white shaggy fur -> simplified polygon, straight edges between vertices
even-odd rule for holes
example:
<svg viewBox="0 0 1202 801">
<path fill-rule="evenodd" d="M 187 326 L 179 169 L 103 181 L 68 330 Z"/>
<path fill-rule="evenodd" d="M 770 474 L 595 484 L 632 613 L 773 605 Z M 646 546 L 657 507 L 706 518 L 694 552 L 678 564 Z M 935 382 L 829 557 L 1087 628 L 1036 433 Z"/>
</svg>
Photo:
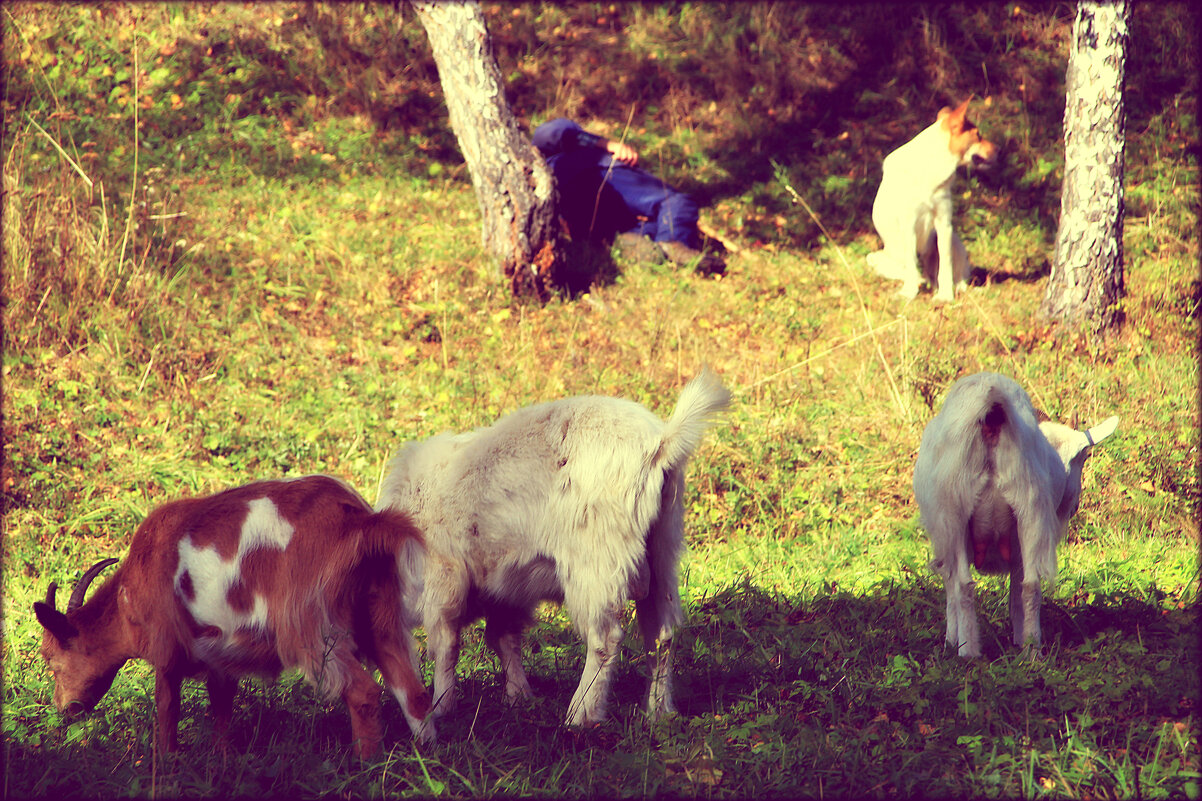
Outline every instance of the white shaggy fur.
<svg viewBox="0 0 1202 801">
<path fill-rule="evenodd" d="M 610 675 L 622 634 L 619 615 L 627 600 L 634 600 L 652 672 L 647 708 L 651 715 L 672 712 L 670 638 L 682 618 L 676 568 L 683 548 L 683 504 L 685 466 L 714 416 L 727 406 L 731 397 L 711 371 L 705 370 L 685 387 L 667 423 L 633 401 L 597 396 L 582 396 L 539 404 L 516 411 L 491 426 L 462 434 L 443 434 L 406 447 L 391 461 L 376 508 L 404 510 L 424 532 L 426 547 L 401 563 L 407 610 L 421 617 L 434 666 L 435 715 L 447 712 L 455 702 L 454 678 L 461 626 L 480 616 L 486 619 L 486 641 L 499 655 L 510 699 L 532 693 L 520 661 L 521 635 L 536 604 L 544 599 L 563 603 L 586 644 L 586 664 L 566 719 L 570 726 L 604 719 Z"/>
<path fill-rule="evenodd" d="M 941 410 L 925 428 L 914 470 L 913 484 L 923 523 L 932 542 L 932 568 L 944 578 L 947 601 L 947 642 L 957 647 L 960 656 L 981 655 L 970 563 L 983 573 L 1010 573 L 1010 612 L 1015 644 L 1024 647 L 1029 640 L 1040 647 L 1041 580 L 1056 576 L 1056 546 L 1069 518 L 1076 512 L 1080 497 L 1082 467 L 1092 447 L 1116 430 L 1117 416 L 1083 433 L 1050 421 L 1039 423 L 1027 393 L 1012 379 L 993 373 L 977 373 L 954 383 Z"/>
</svg>

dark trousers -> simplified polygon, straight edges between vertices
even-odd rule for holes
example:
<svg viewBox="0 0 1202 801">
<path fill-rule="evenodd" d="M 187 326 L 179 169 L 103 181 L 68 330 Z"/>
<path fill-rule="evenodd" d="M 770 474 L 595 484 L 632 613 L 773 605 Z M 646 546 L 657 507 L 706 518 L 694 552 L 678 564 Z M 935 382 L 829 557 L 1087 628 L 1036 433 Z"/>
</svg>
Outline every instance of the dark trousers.
<svg viewBox="0 0 1202 801">
<path fill-rule="evenodd" d="M 637 168 L 628 167 L 613 161 L 609 155 L 583 149 L 556 156 L 548 160 L 560 195 L 560 206 L 574 237 L 601 238 L 624 232 L 636 232 L 658 242 L 679 241 L 692 248 L 699 249 L 701 244 L 697 229 L 699 204 L 688 195 L 676 190 L 657 177 Z"/>
</svg>

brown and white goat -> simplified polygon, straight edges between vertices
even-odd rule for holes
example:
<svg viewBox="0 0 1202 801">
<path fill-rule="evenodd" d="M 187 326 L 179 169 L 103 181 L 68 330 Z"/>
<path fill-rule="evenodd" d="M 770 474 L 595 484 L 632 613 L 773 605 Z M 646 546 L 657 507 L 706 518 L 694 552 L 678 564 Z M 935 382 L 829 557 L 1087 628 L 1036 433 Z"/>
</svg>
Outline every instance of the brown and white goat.
<svg viewBox="0 0 1202 801">
<path fill-rule="evenodd" d="M 156 508 L 134 533 L 126 561 L 85 603 L 87 585 L 115 559 L 104 560 L 87 571 L 74 589 L 64 614 L 55 608 L 56 584 L 50 584 L 45 602 L 33 605 L 44 632 L 42 652 L 55 679 L 54 706 L 72 714 L 91 710 L 107 692 L 120 668 L 128 659 L 143 658 L 156 668 L 158 747 L 176 751 L 181 682 L 185 677 L 205 674 L 218 743 L 224 746 L 239 676 L 251 673 L 273 677 L 295 666 L 327 696 L 342 695 L 349 708 L 353 738 L 362 758 L 376 754 L 382 740 L 380 689 L 362 660 L 375 663 L 398 701 L 417 740 L 434 737 L 429 698 L 418 671 L 411 634 L 401 623 L 401 589 L 397 566 L 411 548 L 421 549 L 421 537 L 406 515 L 394 511 L 374 512 L 358 493 L 337 479 L 316 475 L 294 479 L 257 482 L 207 497 L 177 500 Z"/>
</svg>

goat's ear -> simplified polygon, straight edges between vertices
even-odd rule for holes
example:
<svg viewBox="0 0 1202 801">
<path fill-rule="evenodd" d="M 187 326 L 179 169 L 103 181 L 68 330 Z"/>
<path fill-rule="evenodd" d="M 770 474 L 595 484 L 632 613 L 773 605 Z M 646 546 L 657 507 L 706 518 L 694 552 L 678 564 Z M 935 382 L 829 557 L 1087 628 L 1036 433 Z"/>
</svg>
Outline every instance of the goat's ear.
<svg viewBox="0 0 1202 801">
<path fill-rule="evenodd" d="M 1086 433 L 1070 426 L 1050 421 L 1039 424 L 1039 430 L 1056 452 L 1066 469 L 1070 469 L 1070 464 L 1082 454 L 1088 454 L 1090 443 Z"/>
<path fill-rule="evenodd" d="M 1118 416 L 1113 416 L 1084 432 L 1090 446 L 1095 446 L 1110 436 L 1116 431 L 1119 420 Z"/>
<path fill-rule="evenodd" d="M 66 615 L 47 604 L 40 602 L 35 602 L 34 606 L 35 616 L 44 629 L 52 634 L 64 647 L 79 634 L 78 629 L 67 619 Z"/>
</svg>

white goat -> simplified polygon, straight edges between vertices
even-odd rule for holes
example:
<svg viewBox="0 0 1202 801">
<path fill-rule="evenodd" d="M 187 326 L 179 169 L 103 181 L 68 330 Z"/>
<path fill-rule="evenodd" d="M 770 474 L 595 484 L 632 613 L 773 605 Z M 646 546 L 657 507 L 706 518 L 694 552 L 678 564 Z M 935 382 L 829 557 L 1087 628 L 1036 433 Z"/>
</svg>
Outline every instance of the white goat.
<svg viewBox="0 0 1202 801">
<path fill-rule="evenodd" d="M 376 509 L 405 510 L 424 531 L 426 550 L 400 562 L 408 612 L 420 615 L 434 667 L 434 714 L 445 714 L 456 702 L 454 682 L 462 626 L 484 616 L 486 641 L 499 656 L 510 700 L 532 694 L 520 660 L 522 631 L 540 600 L 562 602 L 587 645 L 583 676 L 569 706 L 568 725 L 603 720 L 610 677 L 622 633 L 619 615 L 627 600 L 634 599 L 651 671 L 648 713 L 672 713 L 670 637 L 682 619 L 676 567 L 683 548 L 684 468 L 712 419 L 729 404 L 730 394 L 707 369 L 685 386 L 671 418 L 665 423 L 638 403 L 609 397 L 583 396 L 538 404 L 513 412 L 493 425 L 462 434 L 444 434 L 407 446 L 391 462 Z"/>
<path fill-rule="evenodd" d="M 929 566 L 943 577 L 946 591 L 947 642 L 958 647 L 959 656 L 975 657 L 981 654 L 970 561 L 981 573 L 1010 573 L 1009 605 L 1015 645 L 1025 646 L 1028 640 L 1040 647 L 1041 580 L 1055 578 L 1056 547 L 1065 525 L 1079 506 L 1082 467 L 1093 447 L 1114 432 L 1119 420 L 1115 416 L 1084 432 L 1049 421 L 1040 422 L 1026 392 L 1012 379 L 993 373 L 978 373 L 958 380 L 949 391 L 941 410 L 925 428 L 914 470 L 913 484 L 923 524 L 930 536 L 934 558 Z"/>
</svg>

